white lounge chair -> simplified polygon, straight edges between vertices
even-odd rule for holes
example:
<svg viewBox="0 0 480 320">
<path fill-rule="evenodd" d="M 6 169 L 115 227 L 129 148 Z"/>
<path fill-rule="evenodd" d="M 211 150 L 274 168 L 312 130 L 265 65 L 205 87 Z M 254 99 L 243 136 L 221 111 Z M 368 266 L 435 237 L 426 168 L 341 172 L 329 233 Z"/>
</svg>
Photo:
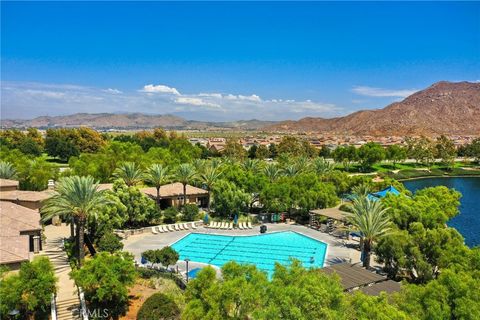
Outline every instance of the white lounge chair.
<svg viewBox="0 0 480 320">
<path fill-rule="evenodd" d="M 210 228 L 214 228 L 216 224 L 216 222 L 213 222 L 213 221 L 209 223 L 208 227 Z"/>
<path fill-rule="evenodd" d="M 230 223 L 228 229 L 231 229 L 229 230 L 233 229 L 233 223 Z"/>
<path fill-rule="evenodd" d="M 223 227 L 223 222 L 219 222 L 217 226 L 218 229 L 222 229 Z"/>
<path fill-rule="evenodd" d="M 158 234 L 158 233 L 156 229 L 156 227 L 152 227 L 151 230 L 153 234 Z"/>
<path fill-rule="evenodd" d="M 218 222 L 214 222 L 212 228 L 217 229 L 220 227 L 220 223 Z"/>
<path fill-rule="evenodd" d="M 196 224 L 195 226 L 195 222 L 192 222 L 191 225 L 192 229 L 197 229 Z"/>
<path fill-rule="evenodd" d="M 172 225 L 167 225 L 166 228 L 171 232 L 175 231 Z"/>
<path fill-rule="evenodd" d="M 178 226 L 180 230 L 185 230 L 183 223 L 179 223 Z"/>
<path fill-rule="evenodd" d="M 251 221 L 247 222 L 247 226 L 250 230 L 251 229 L 253 228 L 251 222 L 249 222 Z"/>
<path fill-rule="evenodd" d="M 187 223 L 183 223 L 183 226 L 185 230 L 189 230 L 190 229 Z"/>
<path fill-rule="evenodd" d="M 158 233 L 163 233 L 164 232 L 162 228 L 159 226 L 157 226 L 155 227 Z"/>
<path fill-rule="evenodd" d="M 243 222 L 242 222 L 238 224 L 238 229 L 243 230 L 244 229 L 243 226 Z"/>
<path fill-rule="evenodd" d="M 224 222 L 223 225 L 222 229 L 228 229 L 229 225 L 229 223 L 228 222 Z"/>
<path fill-rule="evenodd" d="M 180 231 L 180 229 L 178 225 L 179 224 L 174 224 L 173 226 L 175 231 Z"/>
</svg>

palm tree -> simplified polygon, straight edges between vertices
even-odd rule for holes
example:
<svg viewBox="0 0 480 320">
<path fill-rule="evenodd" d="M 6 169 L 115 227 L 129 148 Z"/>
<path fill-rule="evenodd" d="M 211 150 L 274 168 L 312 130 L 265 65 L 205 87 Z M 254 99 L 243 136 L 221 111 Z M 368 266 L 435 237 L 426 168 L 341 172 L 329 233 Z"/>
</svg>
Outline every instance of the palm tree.
<svg viewBox="0 0 480 320">
<path fill-rule="evenodd" d="M 281 172 L 277 165 L 273 164 L 268 164 L 264 169 L 264 173 L 270 181 L 271 182 L 273 182 L 275 180 L 280 176 Z"/>
<path fill-rule="evenodd" d="M 288 164 L 282 171 L 283 174 L 288 177 L 293 177 L 301 172 L 298 166 L 294 164 Z"/>
<path fill-rule="evenodd" d="M 84 245 L 84 232 L 86 223 L 89 216 L 95 215 L 97 210 L 102 206 L 111 204 L 105 196 L 103 191 L 97 191 L 98 185 L 91 176 L 72 176 L 62 178 L 56 186 L 56 194 L 45 202 L 42 208 L 43 217 L 42 218 L 43 222 L 56 216 L 60 216 L 66 219 L 72 218 L 76 221 L 77 229 L 76 233 L 78 249 L 78 258 L 80 266 L 85 256 Z"/>
<path fill-rule="evenodd" d="M 175 175 L 177 179 L 183 186 L 183 191 L 184 195 L 183 200 L 183 205 L 187 204 L 186 203 L 186 186 L 195 178 L 196 174 L 195 168 L 190 164 L 186 163 L 185 163 L 183 164 L 182 164 L 177 168 L 176 175 Z"/>
<path fill-rule="evenodd" d="M 365 183 L 364 183 L 357 185 L 352 188 L 352 195 L 355 197 L 366 197 L 371 193 L 371 189 L 369 185 Z"/>
<path fill-rule="evenodd" d="M 317 158 L 313 161 L 312 166 L 314 171 L 317 175 L 321 175 L 329 172 L 333 170 L 334 169 L 334 165 L 323 158 L 319 157 L 321 158 Z"/>
<path fill-rule="evenodd" d="M 0 161 L 0 178 L 5 179 L 12 179 L 16 177 L 16 171 L 12 164 L 10 162 L 4 161 Z"/>
<path fill-rule="evenodd" d="M 370 259 L 373 243 L 385 235 L 390 230 L 390 220 L 387 214 L 388 209 L 384 207 L 380 201 L 374 201 L 370 200 L 366 197 L 358 197 L 353 200 L 351 207 L 352 211 L 351 213 L 346 213 L 348 221 L 360 231 L 362 235 L 363 251 L 363 265 L 366 269 L 370 267 Z"/>
<path fill-rule="evenodd" d="M 242 164 L 242 166 L 245 171 L 249 171 L 253 173 L 258 173 L 260 170 L 262 166 L 262 163 L 257 159 L 246 159 Z"/>
<path fill-rule="evenodd" d="M 211 200 L 211 195 L 213 188 L 216 183 L 220 178 L 222 174 L 222 172 L 219 168 L 219 167 L 210 166 L 206 166 L 202 173 L 201 172 L 199 177 L 201 182 L 205 184 L 207 188 L 208 194 L 207 211 L 210 212 Z"/>
<path fill-rule="evenodd" d="M 133 186 L 137 184 L 143 180 L 143 173 L 142 171 L 136 163 L 132 162 L 123 162 L 114 172 L 114 177 L 122 179 L 126 184 L 128 187 Z"/>
<path fill-rule="evenodd" d="M 159 164 L 153 164 L 147 171 L 145 178 L 146 178 L 146 181 L 154 185 L 156 189 L 157 193 L 156 200 L 157 200 L 157 204 L 160 208 L 160 190 L 161 186 L 165 184 L 169 181 L 170 177 L 168 170 L 168 168 Z"/>
</svg>

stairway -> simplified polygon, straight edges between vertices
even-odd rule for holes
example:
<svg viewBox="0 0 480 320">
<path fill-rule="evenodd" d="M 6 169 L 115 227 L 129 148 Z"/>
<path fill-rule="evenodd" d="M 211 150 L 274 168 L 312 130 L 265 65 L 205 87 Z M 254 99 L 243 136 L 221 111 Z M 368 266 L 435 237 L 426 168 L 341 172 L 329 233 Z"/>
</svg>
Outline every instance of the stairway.
<svg viewBox="0 0 480 320">
<path fill-rule="evenodd" d="M 67 255 L 63 248 L 63 239 L 69 236 L 69 228 L 63 225 L 58 226 L 49 225 L 45 227 L 44 233 L 46 237 L 46 241 L 44 242 L 43 249 L 40 254 L 48 257 L 53 265 L 55 273 L 58 278 L 56 299 L 57 319 L 62 320 L 80 320 L 80 302 L 74 282 L 69 275 L 71 268 L 69 264 Z"/>
</svg>

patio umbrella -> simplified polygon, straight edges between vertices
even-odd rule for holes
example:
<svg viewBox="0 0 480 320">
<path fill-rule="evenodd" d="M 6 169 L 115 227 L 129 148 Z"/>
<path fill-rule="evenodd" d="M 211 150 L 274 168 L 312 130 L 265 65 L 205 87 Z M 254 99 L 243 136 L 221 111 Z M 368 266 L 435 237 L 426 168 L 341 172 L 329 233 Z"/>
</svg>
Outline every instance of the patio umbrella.
<svg viewBox="0 0 480 320">
<path fill-rule="evenodd" d="M 238 218 L 237 213 L 234 217 L 234 224 L 237 225 L 238 223 Z"/>
<path fill-rule="evenodd" d="M 204 224 L 208 224 L 209 221 L 209 217 L 208 213 L 206 213 L 203 220 Z"/>
</svg>

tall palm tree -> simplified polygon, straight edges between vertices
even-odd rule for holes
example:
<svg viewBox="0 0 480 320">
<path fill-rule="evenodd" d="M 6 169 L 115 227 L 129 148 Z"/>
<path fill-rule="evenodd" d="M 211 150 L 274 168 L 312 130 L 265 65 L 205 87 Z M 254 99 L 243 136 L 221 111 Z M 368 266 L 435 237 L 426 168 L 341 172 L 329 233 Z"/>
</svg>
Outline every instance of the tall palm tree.
<svg viewBox="0 0 480 320">
<path fill-rule="evenodd" d="M 355 197 L 366 197 L 371 193 L 371 189 L 369 185 L 365 183 L 364 183 L 357 185 L 352 188 L 352 195 Z"/>
<path fill-rule="evenodd" d="M 388 209 L 384 207 L 380 201 L 374 201 L 370 200 L 366 197 L 358 197 L 353 200 L 353 202 L 351 206 L 352 212 L 346 214 L 349 222 L 360 231 L 362 235 L 363 251 L 363 265 L 366 269 L 370 267 L 370 260 L 373 243 L 377 241 L 387 233 L 390 229 L 390 220 L 387 213 Z"/>
<path fill-rule="evenodd" d="M 150 167 L 149 167 L 145 175 L 146 181 L 154 185 L 156 189 L 157 193 L 156 200 L 157 200 L 157 204 L 160 208 L 160 190 L 161 186 L 169 182 L 170 176 L 167 167 L 160 164 L 154 164 Z"/>
<path fill-rule="evenodd" d="M 16 171 L 12 164 L 10 162 L 4 161 L 0 161 L 0 178 L 5 179 L 12 179 L 16 177 Z"/>
<path fill-rule="evenodd" d="M 183 205 L 187 204 L 186 203 L 186 187 L 190 182 L 194 180 L 196 173 L 195 169 L 191 164 L 185 163 L 180 165 L 177 169 L 175 174 L 176 178 L 183 186 L 183 191 L 184 195 L 183 200 Z"/>
<path fill-rule="evenodd" d="M 95 215 L 97 210 L 102 206 L 111 204 L 105 196 L 103 191 L 97 191 L 98 185 L 91 176 L 73 176 L 62 178 L 56 186 L 56 194 L 45 202 L 42 208 L 43 215 L 42 220 L 46 221 L 58 215 L 67 219 L 71 217 L 75 220 L 77 228 L 76 234 L 78 249 L 78 258 L 80 266 L 85 256 L 84 245 L 84 232 L 86 223 L 89 216 Z"/>
<path fill-rule="evenodd" d="M 128 187 L 133 186 L 139 183 L 143 180 L 144 173 L 143 172 L 137 164 L 133 162 L 123 162 L 114 172 L 114 177 L 122 179 L 126 184 Z"/>
<path fill-rule="evenodd" d="M 264 169 L 264 173 L 270 181 L 271 182 L 275 181 L 280 175 L 281 174 L 281 170 L 279 169 L 277 165 L 273 164 L 268 164 Z"/>
<path fill-rule="evenodd" d="M 220 167 L 206 166 L 199 176 L 201 182 L 205 184 L 207 188 L 208 194 L 207 211 L 210 212 L 211 202 L 211 196 L 213 188 L 216 183 L 220 178 L 222 174 Z"/>
</svg>

